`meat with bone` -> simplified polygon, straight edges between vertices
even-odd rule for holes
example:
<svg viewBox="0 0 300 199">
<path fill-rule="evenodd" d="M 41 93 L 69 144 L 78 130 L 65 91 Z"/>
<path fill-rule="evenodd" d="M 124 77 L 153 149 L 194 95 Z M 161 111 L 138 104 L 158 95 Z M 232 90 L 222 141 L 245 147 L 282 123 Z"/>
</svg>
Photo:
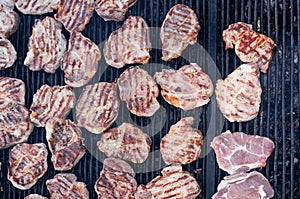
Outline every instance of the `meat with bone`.
<svg viewBox="0 0 300 199">
<path fill-rule="evenodd" d="M 103 18 L 106 21 L 114 20 L 115 21 L 123 21 L 125 17 L 125 15 L 128 9 L 135 4 L 137 0 L 96 0 L 95 5 L 95 10 L 99 16 Z"/>
<path fill-rule="evenodd" d="M 33 130 L 33 125 L 30 121 L 29 116 L 29 112 L 26 107 L 20 104 L 14 102 L 10 100 L 4 99 L 6 100 L 0 100 L 0 149 L 2 149 L 7 148 L 16 144 L 21 143 L 26 141 Z"/>
<path fill-rule="evenodd" d="M 24 65 L 28 66 L 30 70 L 35 71 L 43 70 L 49 73 L 55 73 L 56 69 L 60 67 L 62 58 L 66 49 L 66 40 L 62 32 L 62 25 L 53 18 L 47 17 L 42 20 L 38 19 L 37 18 L 32 30 L 32 34 L 29 39 L 28 48 L 29 50 L 26 57 L 24 61 Z"/>
<path fill-rule="evenodd" d="M 85 37 L 80 33 L 76 32 L 72 32 L 70 37 L 68 51 L 64 54 L 62 67 L 61 68 L 65 73 L 64 79 L 67 84 L 72 87 L 80 87 L 88 83 L 96 73 L 98 69 L 98 63 L 101 58 L 101 53 L 97 45 L 89 39 Z"/>
<path fill-rule="evenodd" d="M 106 130 L 116 119 L 118 115 L 119 107 L 120 103 L 117 94 L 116 87 L 116 83 L 99 82 L 99 83 L 88 85 L 84 87 L 80 96 L 77 102 L 76 109 L 76 118 L 78 125 L 85 128 L 92 133 L 99 134 Z"/>
<path fill-rule="evenodd" d="M 196 160 L 200 156 L 201 148 L 203 143 L 203 139 L 201 131 L 191 126 L 195 120 L 192 116 L 183 118 L 175 124 L 171 126 L 169 132 L 162 139 L 160 144 L 160 148 L 163 159 L 166 164 L 173 164 L 171 165 L 180 164 L 188 164 Z"/>
<path fill-rule="evenodd" d="M 272 57 L 272 50 L 276 45 L 274 41 L 268 37 L 262 34 L 260 34 L 252 30 L 252 25 L 241 22 L 231 24 L 227 29 L 223 31 L 223 39 L 226 45 L 225 49 L 233 48 L 233 45 L 235 45 L 235 51 L 237 55 L 243 62 L 250 63 L 255 63 L 260 67 L 261 72 L 266 73 L 270 61 Z"/>
<path fill-rule="evenodd" d="M 41 15 L 43 14 L 52 12 L 53 10 L 57 9 L 57 8 L 59 4 L 59 0 L 17 0 L 16 5 L 16 6 L 18 9 L 20 11 L 25 14 L 37 15 Z"/>
<path fill-rule="evenodd" d="M 225 80 L 221 80 L 221 79 L 216 82 L 216 86 L 215 90 L 217 103 L 220 110 L 226 119 L 227 118 L 231 122 L 242 122 L 251 120 L 256 117 L 259 111 L 262 90 L 260 85 L 258 68 L 256 64 L 243 64 L 225 78 Z"/>
<path fill-rule="evenodd" d="M 0 38 L 6 38 L 10 37 L 13 33 L 15 33 L 18 28 L 20 22 L 20 18 L 17 13 L 13 11 L 11 7 L 6 7 L 9 6 L 6 2 L 0 2 Z"/>
<path fill-rule="evenodd" d="M 11 149 L 9 159 L 9 163 L 10 165 L 8 169 L 8 180 L 17 188 L 23 190 L 31 189 L 30 188 L 35 185 L 39 178 L 41 178 L 46 172 L 48 167 L 47 162 L 47 158 L 48 152 L 45 144 L 43 143 L 31 144 L 23 143 L 17 145 Z"/>
<path fill-rule="evenodd" d="M 77 182 L 77 178 L 74 174 L 68 173 L 59 173 L 54 176 L 54 178 L 46 181 L 46 185 L 48 190 L 50 194 L 50 199 L 89 199 L 89 192 L 84 182 Z"/>
<path fill-rule="evenodd" d="M 59 7 L 58 5 L 58 10 L 54 17 L 64 25 L 64 26 L 69 32 L 76 31 L 80 32 L 80 31 L 84 30 L 86 24 L 88 24 L 91 17 L 92 17 L 94 9 L 94 0 L 78 0 L 74 1 L 68 0 L 60 0 Z"/>
<path fill-rule="evenodd" d="M 19 79 L 7 77 L 0 77 L 0 101 L 7 100 L 23 105 L 25 105 L 25 85 L 23 81 Z"/>
<path fill-rule="evenodd" d="M 150 146 L 152 142 L 150 137 L 140 129 L 131 124 L 127 123 L 123 123 L 122 125 L 116 128 L 111 129 L 103 133 L 100 139 L 97 144 L 100 151 L 102 151 L 106 156 L 118 158 L 130 161 L 134 163 L 143 163 L 147 158 L 150 150 Z"/>
<path fill-rule="evenodd" d="M 121 100 L 126 102 L 128 110 L 133 114 L 138 116 L 149 117 L 153 115 L 160 107 L 160 106 L 156 98 L 159 93 L 158 87 L 156 83 L 153 78 L 149 75 L 147 71 L 137 66 L 136 67 L 132 67 L 126 70 L 122 73 L 118 79 L 118 84 L 120 92 L 120 96 Z"/>
<path fill-rule="evenodd" d="M 129 16 L 124 23 L 122 27 L 113 32 L 112 33 L 107 40 L 104 45 L 103 52 L 106 62 L 111 66 L 117 68 L 122 68 L 125 64 L 129 64 L 140 63 L 145 64 L 149 62 L 150 56 L 149 52 L 151 47 L 150 38 L 148 27 L 146 23 L 143 18 L 136 16 Z"/>
<path fill-rule="evenodd" d="M 197 36 L 200 29 L 200 25 L 199 25 L 197 16 L 194 11 L 187 6 L 182 4 L 177 4 L 171 8 L 166 17 L 162 25 L 160 36 L 162 43 L 162 56 L 163 54 L 162 60 L 169 61 L 182 55 L 183 50 L 190 44 L 192 45 L 197 42 Z"/>
<path fill-rule="evenodd" d="M 226 171 L 230 174 L 242 173 L 250 170 L 254 168 L 261 168 L 265 166 L 267 159 L 271 154 L 274 148 L 274 142 L 268 138 L 260 136 L 254 135 L 248 135 L 242 132 L 237 132 L 231 133 L 229 130 L 214 138 L 211 144 L 211 146 L 214 150 L 216 154 L 218 164 L 221 169 Z"/>
<path fill-rule="evenodd" d="M 218 186 L 218 192 L 212 196 L 212 199 L 267 199 L 272 198 L 274 195 L 274 191 L 267 179 L 260 173 L 255 171 L 254 171 L 250 173 L 239 174 L 228 176 L 227 176 L 222 180 Z"/>
<path fill-rule="evenodd" d="M 31 194 L 27 196 L 23 199 L 47 199 L 47 198 L 37 194 Z"/>
<path fill-rule="evenodd" d="M 57 118 L 60 119 L 64 119 L 72 108 L 74 107 L 75 101 L 75 95 L 73 91 L 70 87 L 66 86 L 55 86 L 51 87 L 47 85 L 43 85 L 34 95 L 32 104 L 30 108 L 31 113 L 30 118 L 34 125 L 38 127 L 44 127 L 49 119 Z"/>
<path fill-rule="evenodd" d="M 70 120 L 56 119 L 52 119 L 47 121 L 45 128 L 46 128 L 46 137 L 48 144 L 49 149 L 52 154 L 51 160 L 54 166 L 54 169 L 62 171 L 64 170 L 68 170 L 75 166 L 78 162 L 85 154 L 85 148 L 83 142 L 82 134 L 80 128 Z"/>
<path fill-rule="evenodd" d="M 177 71 L 172 69 L 163 69 L 162 72 L 157 72 L 154 77 L 156 81 L 161 87 L 161 93 L 164 99 L 170 104 L 176 107 L 182 108 L 184 110 L 190 110 L 208 103 L 213 93 L 213 84 L 210 78 L 206 73 L 202 72 L 202 70 L 196 63 L 191 63 L 190 65 L 186 65 L 181 68 Z"/>
<path fill-rule="evenodd" d="M 153 179 L 146 185 L 140 185 L 137 190 L 135 194 L 135 199 L 164 199 L 166 198 L 171 199 L 186 198 L 190 199 L 194 199 L 201 193 L 200 187 L 197 182 L 195 178 L 188 172 L 182 171 L 182 167 L 178 165 L 179 166 L 170 166 L 165 168 L 161 171 L 162 175 L 157 177 Z"/>
<path fill-rule="evenodd" d="M 131 199 L 137 187 L 137 183 L 134 178 L 135 174 L 133 170 L 129 164 L 122 160 L 117 159 L 113 158 L 108 158 L 104 160 L 103 167 L 102 171 L 100 172 L 100 176 L 96 182 L 94 188 L 98 195 L 98 199 L 104 198 L 109 199 Z"/>
<path fill-rule="evenodd" d="M 9 40 L 0 38 L 0 70 L 3 70 L 12 66 L 15 62 L 17 58 L 17 53 L 14 47 Z"/>
</svg>

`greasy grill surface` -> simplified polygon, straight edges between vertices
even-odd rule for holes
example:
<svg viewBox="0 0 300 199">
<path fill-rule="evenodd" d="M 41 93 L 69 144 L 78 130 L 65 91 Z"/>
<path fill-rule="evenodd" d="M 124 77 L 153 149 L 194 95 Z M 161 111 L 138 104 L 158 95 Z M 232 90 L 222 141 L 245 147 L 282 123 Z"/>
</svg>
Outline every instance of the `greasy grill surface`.
<svg viewBox="0 0 300 199">
<path fill-rule="evenodd" d="M 255 31 L 262 33 L 273 39 L 277 45 L 273 51 L 273 58 L 270 63 L 267 74 L 261 74 L 260 79 L 263 92 L 260 111 L 254 120 L 244 123 L 233 123 L 225 122 L 223 130 L 240 131 L 250 134 L 255 134 L 270 137 L 274 142 L 276 147 L 268 161 L 266 167 L 260 170 L 269 180 L 275 192 L 275 198 L 300 198 L 300 167 L 299 163 L 300 155 L 300 134 L 299 130 L 300 102 L 299 88 L 300 78 L 300 0 L 283 1 L 279 0 L 213 0 L 209 1 L 181 0 L 173 1 L 155 0 L 140 0 L 126 13 L 126 18 L 130 15 L 137 15 L 142 16 L 150 27 L 160 27 L 169 9 L 177 3 L 184 3 L 194 9 L 198 17 L 201 27 L 197 41 L 208 51 L 218 67 L 223 79 L 241 64 L 233 50 L 225 50 L 225 45 L 222 39 L 222 30 L 226 29 L 229 24 L 241 21 L 252 24 Z M 42 19 L 46 16 L 53 16 L 53 14 L 38 16 L 23 15 L 19 12 L 21 18 L 19 30 L 10 39 L 15 47 L 19 57 L 13 67 L 0 72 L 1 76 L 6 76 L 20 78 L 26 83 L 26 105 L 28 109 L 32 102 L 32 96 L 43 84 L 56 85 L 63 85 L 63 73 L 59 70 L 53 75 L 47 74 L 42 71 L 38 72 L 33 72 L 23 65 L 27 50 L 27 43 L 31 32 L 31 28 L 36 18 Z M 213 150 L 207 156 L 183 168 L 193 173 L 199 183 L 202 190 L 200 197 L 209 199 L 216 191 L 217 185 L 226 174 L 218 168 Z M 0 184 L 0 199 L 22 199 L 31 193 L 36 193 L 50 197 L 45 185 L 45 180 L 53 178 L 56 173 L 48 157 L 49 167 L 47 172 L 34 187 L 27 191 L 21 191 L 13 187 L 6 178 L 8 165 L 9 149 L 0 150 L 0 160 L 2 164 Z M 75 173 L 79 180 L 86 183 L 90 193 L 90 198 L 97 198 L 93 187 L 102 169 L 102 163 L 88 153 L 81 160 L 70 172 Z M 111 32 L 121 26 L 123 22 L 105 22 L 95 13 L 82 33 L 97 44 L 108 38 Z M 159 149 L 160 138 L 167 133 L 170 126 L 183 117 L 185 113 L 176 108 L 170 106 L 159 96 L 158 100 L 166 110 L 167 121 L 163 124 L 156 127 L 162 130 L 152 138 L 151 151 Z M 181 58 L 168 63 L 161 62 L 161 51 L 152 49 L 150 63 L 163 63 L 177 69 L 188 62 Z M 103 74 L 96 76 L 96 80 L 113 82 L 127 67 L 118 70 L 110 67 L 105 70 Z M 198 126 L 205 138 L 208 127 L 210 115 L 207 108 L 203 108 Z M 29 143 L 46 142 L 44 128 L 36 128 L 29 138 Z M 145 184 L 160 174 L 160 170 L 136 175 L 137 182 Z M 147 125 L 150 120 L 136 117 L 132 117 L 137 125 Z M 164 164 L 160 156 L 158 160 L 150 159 L 151 164 Z M 96 142 L 86 139 L 86 145 L 94 144 L 95 151 L 97 152 Z M 67 39 L 69 36 L 68 31 L 63 31 Z M 203 169 L 196 173 L 192 172 L 199 168 Z M 159 40 L 159 35 L 153 37 Z M 71 113 L 69 118 L 73 119 Z"/>
</svg>

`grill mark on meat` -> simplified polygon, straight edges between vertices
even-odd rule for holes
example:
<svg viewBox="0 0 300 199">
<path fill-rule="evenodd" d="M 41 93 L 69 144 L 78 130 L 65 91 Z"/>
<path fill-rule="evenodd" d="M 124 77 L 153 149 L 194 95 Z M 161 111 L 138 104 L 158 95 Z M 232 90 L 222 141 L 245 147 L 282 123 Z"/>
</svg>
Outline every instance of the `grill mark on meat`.
<svg viewBox="0 0 300 199">
<path fill-rule="evenodd" d="M 54 9 L 57 9 L 59 2 L 59 0 L 17 0 L 16 5 L 17 8 L 24 14 L 41 15 L 46 13 L 53 12 Z"/>
<path fill-rule="evenodd" d="M 1 39 L 1 35 L 0 38 L 0 71 L 10 67 L 14 64 L 17 58 L 17 53 L 14 47 L 9 40 L 5 39 Z M 1 7 L 1 3 L 0 5 Z"/>
<path fill-rule="evenodd" d="M 25 105 L 25 85 L 23 81 L 18 79 L 7 77 L 0 77 L 0 100 L 10 100 L 16 103 L 23 105 Z"/>
</svg>

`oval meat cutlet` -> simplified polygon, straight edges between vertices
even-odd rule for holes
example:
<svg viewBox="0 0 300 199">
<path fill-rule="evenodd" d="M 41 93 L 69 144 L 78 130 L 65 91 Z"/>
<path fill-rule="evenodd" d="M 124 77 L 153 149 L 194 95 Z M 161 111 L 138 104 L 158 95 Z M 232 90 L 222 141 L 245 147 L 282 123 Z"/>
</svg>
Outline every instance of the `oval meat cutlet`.
<svg viewBox="0 0 300 199">
<path fill-rule="evenodd" d="M 34 126 L 33 125 L 30 121 L 29 114 L 29 112 L 27 108 L 21 104 L 16 103 L 12 101 L 3 99 L 5 100 L 0 100 L 0 149 L 2 149 L 7 148 L 16 144 L 21 143 L 26 141 L 33 130 Z"/>
<path fill-rule="evenodd" d="M 100 82 L 99 83 L 88 85 L 84 87 L 80 96 L 77 102 L 76 109 L 76 118 L 78 125 L 85 128 L 92 133 L 99 134 L 106 130 L 117 118 L 120 104 L 117 94 L 116 87 L 116 83 Z"/>
<path fill-rule="evenodd" d="M 39 178 L 41 178 L 45 173 L 48 167 L 47 162 L 47 158 L 48 152 L 45 144 L 43 143 L 31 144 L 23 143 L 17 145 L 11 149 L 9 159 L 9 163 L 10 165 L 8 169 L 8 179 L 13 185 L 15 187 L 22 190 L 26 190 L 30 188 L 35 185 Z"/>
<path fill-rule="evenodd" d="M 23 199 L 47 199 L 47 197 L 44 197 L 40 195 L 36 194 L 31 194 L 27 196 Z"/>
<path fill-rule="evenodd" d="M 32 34 L 29 39 L 28 46 L 28 51 L 26 57 L 24 61 L 24 65 L 28 66 L 30 70 L 35 71 L 43 70 L 48 73 L 55 73 L 56 69 L 60 67 L 64 53 L 66 50 L 67 41 L 62 33 L 62 25 L 53 18 L 47 17 L 42 20 L 36 19 L 32 29 Z"/>
<path fill-rule="evenodd" d="M 80 128 L 70 120 L 58 119 L 52 119 L 47 121 L 45 128 L 46 130 L 46 137 L 48 144 L 49 149 L 52 154 L 51 160 L 54 166 L 54 169 L 61 171 L 68 170 L 74 167 L 84 155 L 86 150 L 85 149 L 83 142 L 82 134 Z"/>
<path fill-rule="evenodd" d="M 48 85 L 43 85 L 34 95 L 32 104 L 30 108 L 31 113 L 30 118 L 34 125 L 38 127 L 44 127 L 49 119 L 57 118 L 60 119 L 64 119 L 72 108 L 74 107 L 75 101 L 75 95 L 72 89 L 68 86 L 55 86 L 51 87 Z"/>
<path fill-rule="evenodd" d="M 18 28 L 20 22 L 20 18 L 17 13 L 13 11 L 9 4 L 9 2 L 2 2 L 1 0 L 0 5 L 0 38 L 6 38 L 10 37 L 13 33 L 15 33 Z"/>
<path fill-rule="evenodd" d="M 47 13 L 53 12 L 54 9 L 57 9 L 60 0 L 17 0 L 16 2 L 16 6 L 20 12 L 21 11 L 24 14 L 37 15 L 41 15 Z"/>
<path fill-rule="evenodd" d="M 163 22 L 161 29 L 160 36 L 162 43 L 162 60 L 169 61 L 182 55 L 183 50 L 190 44 L 191 46 L 197 42 L 197 38 L 200 27 L 197 16 L 193 10 L 187 6 L 183 4 L 178 4 L 173 6 L 167 14 L 165 19 Z"/>
<path fill-rule="evenodd" d="M 180 198 L 189 199 L 195 199 L 201 193 L 200 187 L 196 180 L 190 173 L 186 171 L 182 171 L 182 167 L 178 165 L 179 166 L 170 166 L 165 168 L 161 171 L 162 175 L 155 178 L 145 185 L 140 185 L 137 190 L 135 194 L 135 199 L 176 199 Z"/>
<path fill-rule="evenodd" d="M 216 154 L 218 164 L 220 168 L 230 174 L 243 173 L 255 168 L 261 168 L 266 166 L 266 162 L 268 158 L 271 154 L 275 146 L 272 140 L 268 139 L 270 138 L 254 135 L 248 135 L 242 132 L 237 132 L 231 133 L 229 130 L 214 138 L 211 144 L 211 146 L 214 150 Z"/>
<path fill-rule="evenodd" d="M 183 118 L 175 124 L 171 126 L 169 132 L 162 139 L 160 145 L 160 149 L 163 159 L 166 164 L 176 165 L 181 164 L 188 164 L 198 159 L 200 155 L 201 151 L 201 147 L 203 143 L 203 139 L 201 131 L 191 126 L 195 120 L 192 116 Z"/>
<path fill-rule="evenodd" d="M 106 156 L 111 157 L 119 158 L 121 159 L 130 161 L 134 163 L 143 163 L 147 158 L 150 150 L 150 146 L 152 142 L 150 137 L 140 129 L 131 124 L 127 123 L 123 123 L 122 125 L 116 128 L 111 129 L 107 131 L 102 134 L 100 139 L 97 143 L 99 150 L 103 152 Z"/>
<path fill-rule="evenodd" d="M 161 93 L 164 99 L 170 104 L 176 107 L 178 107 L 184 110 L 190 110 L 204 105 L 208 103 L 213 93 L 213 84 L 210 78 L 206 73 L 202 72 L 201 67 L 194 63 L 189 64 L 191 65 L 186 65 L 178 70 L 168 69 L 166 70 L 164 69 L 160 72 L 155 73 L 154 78 L 161 88 Z"/>
<path fill-rule="evenodd" d="M 74 174 L 68 173 L 60 173 L 55 175 L 53 179 L 50 179 L 46 181 L 46 185 L 48 190 L 50 194 L 50 198 L 53 199 L 89 199 L 89 192 L 84 182 L 77 182 L 77 178 Z"/>
<path fill-rule="evenodd" d="M 94 0 L 75 0 L 77 1 L 71 0 L 60 0 L 57 13 L 54 16 L 56 20 L 60 21 L 69 32 L 75 31 L 79 32 L 84 30 L 86 24 L 88 24 L 91 17 L 92 17 L 94 9 Z"/>
<path fill-rule="evenodd" d="M 256 64 L 243 64 L 240 66 L 223 80 L 217 80 L 215 89 L 216 99 L 219 108 L 223 115 L 227 119 L 231 122 L 243 122 L 251 120 L 256 117 L 259 111 L 260 104 L 261 100 L 261 95 L 262 91 L 259 79 L 259 73 L 258 68 Z"/>
<path fill-rule="evenodd" d="M 9 40 L 0 38 L 0 71 L 10 67 L 14 64 L 17 58 L 17 53 L 14 47 Z"/>
<path fill-rule="evenodd" d="M 117 81 L 120 93 L 120 99 L 126 102 L 128 110 L 133 114 L 144 117 L 150 117 L 161 107 L 156 99 L 159 93 L 158 87 L 156 83 L 153 78 L 149 75 L 147 71 L 137 66 L 128 69 L 123 72 L 120 76 Z"/>
<path fill-rule="evenodd" d="M 97 71 L 99 66 L 97 65 L 101 58 L 101 53 L 97 45 L 89 39 L 85 37 L 80 33 L 76 32 L 72 32 L 69 41 L 68 51 L 64 53 L 63 62 L 61 68 L 64 72 L 64 77 L 65 83 L 72 87 L 80 87 L 88 83 L 93 77 Z"/>
<path fill-rule="evenodd" d="M 123 21 L 125 17 L 125 15 L 129 8 L 135 4 L 137 0 L 96 0 L 95 3 L 95 10 L 99 16 L 103 18 L 106 21 L 112 21 L 110 20 L 119 21 Z"/>
<path fill-rule="evenodd" d="M 19 79 L 7 77 L 0 77 L 0 101 L 4 100 L 8 100 L 22 105 L 25 105 L 25 85 L 23 81 Z"/>
<path fill-rule="evenodd" d="M 103 52 L 106 63 L 113 67 L 117 68 L 121 68 L 125 66 L 125 64 L 131 64 L 138 63 L 145 64 L 149 62 L 150 56 L 149 52 L 151 47 L 149 31 L 148 26 L 144 19 L 138 16 L 129 16 L 120 28 L 113 32 L 111 34 L 107 40 L 104 45 Z"/>
<path fill-rule="evenodd" d="M 100 176 L 96 182 L 94 188 L 97 194 L 99 199 L 101 198 L 112 199 L 132 199 L 137 187 L 137 183 L 134 177 L 135 173 L 129 164 L 122 160 L 117 159 L 113 158 L 108 158 L 104 160 L 103 167 L 102 171 L 100 172 Z"/>
</svg>

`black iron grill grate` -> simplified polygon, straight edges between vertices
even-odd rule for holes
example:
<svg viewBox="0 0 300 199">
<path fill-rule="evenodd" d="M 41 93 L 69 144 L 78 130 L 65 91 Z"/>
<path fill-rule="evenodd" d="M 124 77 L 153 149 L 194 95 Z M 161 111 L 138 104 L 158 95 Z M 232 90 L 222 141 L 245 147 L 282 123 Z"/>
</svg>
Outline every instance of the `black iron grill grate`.
<svg viewBox="0 0 300 199">
<path fill-rule="evenodd" d="M 130 9 L 127 15 L 138 15 L 143 17 L 150 27 L 160 27 L 169 9 L 177 3 L 183 3 L 193 8 L 198 16 L 201 28 L 197 41 L 207 50 L 219 69 L 223 78 L 233 71 L 240 63 L 233 50 L 225 51 L 224 44 L 222 40 L 222 31 L 231 23 L 242 21 L 253 24 L 254 29 L 272 38 L 277 45 L 273 52 L 273 57 L 267 74 L 262 74 L 260 78 L 263 91 L 260 112 L 257 118 L 249 122 L 243 123 L 233 123 L 225 122 L 223 130 L 242 131 L 251 134 L 256 134 L 270 137 L 275 142 L 276 147 L 265 168 L 260 170 L 269 180 L 275 191 L 275 198 L 300 198 L 300 133 L 299 129 L 300 107 L 300 25 L 300 0 L 283 1 L 279 0 L 212 0 L 208 1 L 186 0 L 172 0 L 168 1 L 162 0 L 140 0 Z M 20 78 L 26 83 L 26 106 L 30 108 L 32 97 L 36 90 L 44 84 L 55 85 L 63 85 L 63 74 L 59 69 L 53 76 L 42 72 L 33 72 L 23 65 L 27 50 L 28 39 L 31 34 L 31 28 L 36 18 L 43 18 L 47 15 L 39 16 L 30 16 L 19 13 L 21 17 L 20 29 L 10 38 L 18 53 L 18 58 L 13 67 L 1 72 L 1 76 L 6 76 Z M 200 198 L 210 198 L 215 191 L 218 184 L 226 173 L 218 169 L 213 151 L 205 157 L 183 168 L 192 172 L 200 184 L 202 190 Z M 0 198 L 7 199 L 21 199 L 31 193 L 38 193 L 48 197 L 49 195 L 44 182 L 56 174 L 50 161 L 48 171 L 38 182 L 34 187 L 27 191 L 22 191 L 15 188 L 6 180 L 9 153 L 10 149 L 0 150 L 0 160 L 2 164 L 2 169 L 0 175 Z M 97 198 L 93 188 L 95 182 L 102 167 L 102 163 L 98 161 L 88 152 L 75 168 L 69 171 L 77 175 L 79 181 L 85 182 L 90 192 L 90 198 Z M 108 38 L 111 32 L 119 27 L 123 23 L 105 22 L 95 13 L 83 34 L 90 38 L 97 44 Z M 178 121 L 185 114 L 177 108 L 168 106 L 160 96 L 159 101 L 166 109 L 167 121 L 161 128 L 161 132 L 153 137 L 152 151 L 159 149 L 159 141 L 166 133 L 171 125 Z M 164 64 L 177 69 L 187 61 L 180 58 L 169 63 L 161 62 L 161 51 L 152 49 L 150 62 Z M 123 72 L 125 68 L 120 70 L 107 68 L 102 76 L 97 76 L 97 80 L 111 82 Z M 29 139 L 29 143 L 45 142 L 45 129 L 36 127 Z M 136 175 L 137 183 L 145 183 L 160 174 L 160 170 Z M 198 127 L 205 135 L 208 128 L 207 120 L 208 114 L 204 106 Z M 143 126 L 149 121 L 136 117 L 132 117 L 136 124 Z M 151 159 L 152 164 L 162 164 L 162 160 Z M 203 169 L 195 174 L 194 170 L 199 168 Z M 92 140 L 87 140 L 86 145 L 92 144 Z M 69 34 L 64 32 L 68 39 Z M 159 35 L 154 38 L 159 39 Z"/>
</svg>

